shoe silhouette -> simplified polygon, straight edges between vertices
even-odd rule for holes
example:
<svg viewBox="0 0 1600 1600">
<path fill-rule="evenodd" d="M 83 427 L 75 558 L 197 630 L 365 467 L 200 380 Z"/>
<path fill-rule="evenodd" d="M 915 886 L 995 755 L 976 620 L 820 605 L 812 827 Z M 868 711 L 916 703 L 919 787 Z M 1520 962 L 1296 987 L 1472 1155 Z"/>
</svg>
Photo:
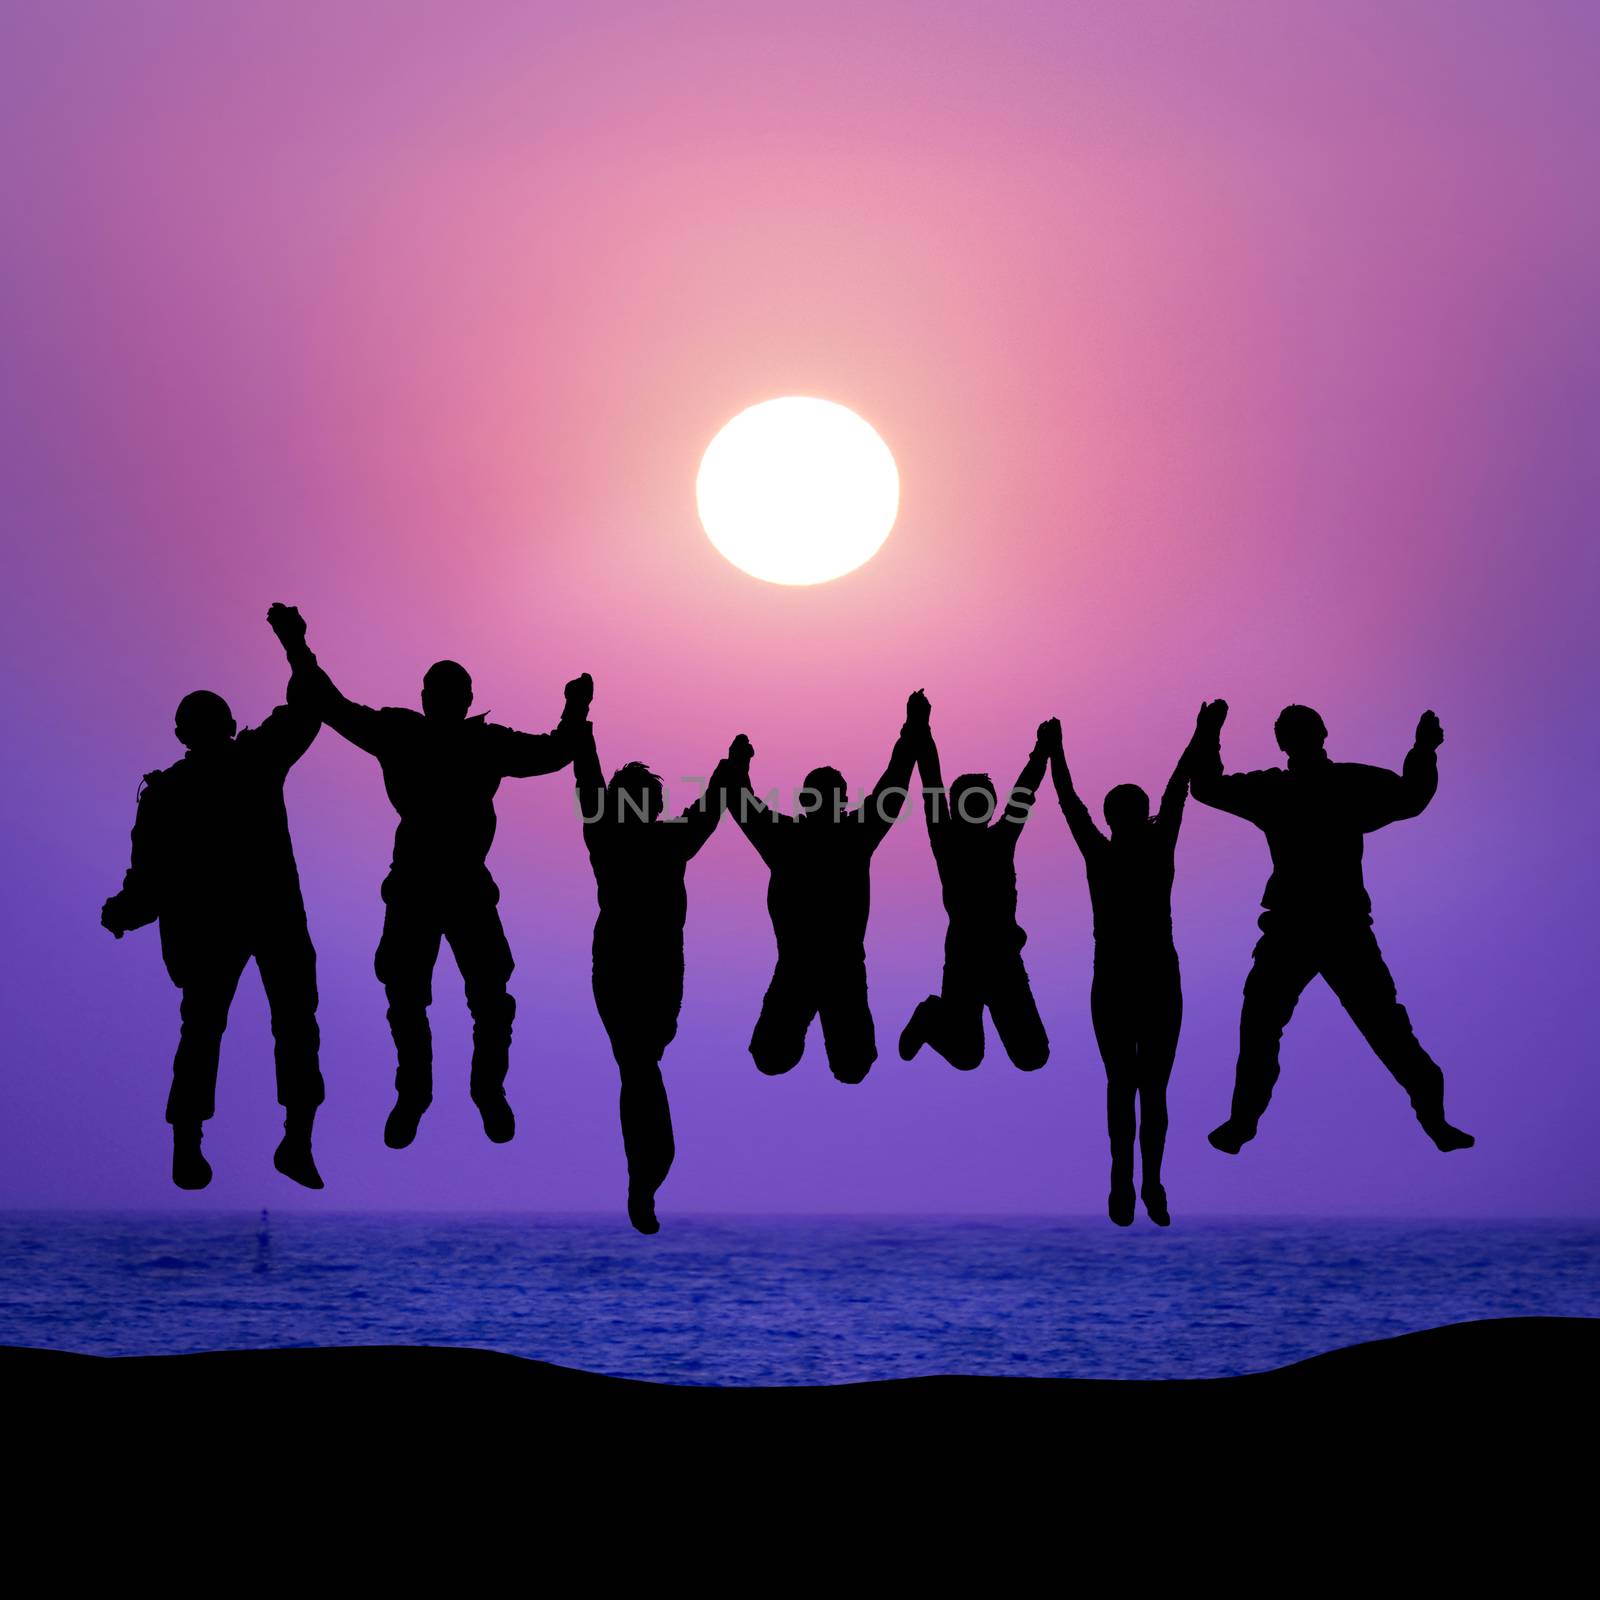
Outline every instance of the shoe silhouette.
<svg viewBox="0 0 1600 1600">
<path fill-rule="evenodd" d="M 321 1190 L 326 1186 L 315 1164 L 308 1132 L 286 1132 L 274 1155 L 274 1167 L 281 1173 L 307 1189 Z"/>
<path fill-rule="evenodd" d="M 928 1041 L 927 1026 L 940 997 L 931 995 L 916 1004 L 910 1018 L 901 1033 L 898 1042 L 898 1053 L 903 1060 L 911 1061 Z"/>
<path fill-rule="evenodd" d="M 1442 1152 L 1471 1148 L 1475 1145 L 1475 1137 L 1450 1124 L 1442 1118 L 1435 1120 L 1429 1120 L 1422 1123 L 1424 1130 Z"/>
<path fill-rule="evenodd" d="M 415 1139 L 421 1119 L 430 1105 L 432 1100 L 420 1100 L 402 1096 L 392 1109 L 385 1123 L 384 1142 L 391 1149 L 402 1149 L 408 1147 Z"/>
<path fill-rule="evenodd" d="M 604 782 L 592 728 L 587 722 L 576 734 L 573 771 L 585 845 L 595 877 L 598 905 L 592 948 L 593 994 L 621 1076 L 619 1110 L 629 1181 L 627 1208 L 632 1225 L 643 1234 L 659 1231 L 654 1200 L 674 1161 L 673 1129 L 660 1062 L 676 1031 L 683 990 L 687 866 L 713 833 L 731 793 L 747 782 L 751 747 L 744 735 L 736 738 L 699 799 L 676 817 L 664 817 L 665 793 L 661 780 L 642 763 L 630 761 Z"/>
<path fill-rule="evenodd" d="M 1444 733 L 1433 711 L 1423 713 L 1401 772 L 1328 759 L 1324 720 L 1310 707 L 1291 705 L 1281 712 L 1273 729 L 1288 766 L 1224 775 L 1219 736 L 1229 708 L 1220 700 L 1203 704 L 1197 719 L 1191 786 L 1196 800 L 1252 822 L 1265 833 L 1274 867 L 1262 897 L 1261 936 L 1246 983 L 1231 1115 L 1209 1138 L 1214 1147 L 1234 1155 L 1255 1132 L 1278 1078 L 1280 1038 L 1306 986 L 1322 975 L 1378 1057 L 1408 1095 L 1421 1127 L 1442 1151 L 1470 1148 L 1474 1139 L 1444 1120 L 1444 1075 L 1416 1038 L 1372 930 L 1371 905 L 1361 872 L 1365 834 L 1422 813 L 1438 788 L 1437 752 Z"/>
<path fill-rule="evenodd" d="M 655 1208 L 655 1190 L 647 1184 L 636 1187 L 630 1183 L 627 1198 L 627 1211 L 631 1225 L 642 1234 L 651 1235 L 660 1232 L 660 1225 Z"/>
<path fill-rule="evenodd" d="M 1208 1142 L 1219 1151 L 1230 1154 L 1238 1154 L 1244 1145 L 1256 1136 L 1257 1128 L 1253 1123 L 1236 1121 L 1231 1118 L 1208 1133 Z"/>
<path fill-rule="evenodd" d="M 983 1017 L 986 1009 L 1011 1062 L 1021 1070 L 1036 1070 L 1047 1062 L 1050 1047 L 1021 955 L 1027 937 L 1016 921 L 1015 850 L 1046 766 L 1046 751 L 1037 743 L 1004 806 L 999 805 L 993 783 L 986 774 L 965 774 L 945 790 L 937 746 L 929 727 L 917 753 L 928 833 L 948 917 L 941 991 L 919 1002 L 901 1035 L 899 1049 L 902 1059 L 912 1059 L 924 1043 L 957 1069 L 970 1070 L 982 1061 L 985 1049 Z"/>
<path fill-rule="evenodd" d="M 485 1134 L 492 1143 L 505 1144 L 513 1140 L 515 1133 L 515 1118 L 506 1096 L 502 1093 L 484 1094 L 481 1098 L 474 1095 L 474 1101 L 479 1110 Z"/>
<path fill-rule="evenodd" d="M 771 1076 L 786 1073 L 800 1062 L 811 1020 L 820 1017 L 829 1067 L 837 1081 L 854 1085 L 865 1079 L 878 1052 L 868 997 L 864 944 L 870 904 L 870 860 L 902 809 L 914 760 L 927 726 L 928 702 L 920 690 L 908 697 L 906 717 L 885 772 L 859 808 L 848 811 L 846 781 L 836 769 L 822 766 L 809 773 L 799 797 L 799 815 L 792 816 L 764 804 L 752 791 L 747 775 L 731 805 L 736 821 L 769 870 L 768 905 L 777 945 L 777 962 L 748 1048 L 759 1071 Z"/>
<path fill-rule="evenodd" d="M 1154 818 L 1146 791 L 1133 783 L 1115 786 L 1102 805 L 1110 836 L 1100 830 L 1076 791 L 1065 755 L 1060 721 L 1053 718 L 1039 729 L 1061 810 L 1084 861 L 1093 915 L 1095 956 L 1090 999 L 1091 1018 L 1107 1077 L 1107 1121 L 1114 1173 L 1126 1173 L 1125 1180 L 1114 1182 L 1112 1220 L 1127 1226 L 1135 1214 L 1132 1175 L 1136 1137 L 1145 1193 L 1165 1197 L 1161 1174 L 1168 1124 L 1167 1091 L 1181 1027 L 1182 1007 L 1181 974 L 1172 934 L 1171 901 L 1176 849 L 1188 785 L 1189 748 L 1185 750 L 1164 789 Z"/>
<path fill-rule="evenodd" d="M 187 753 L 173 766 L 147 774 L 140 789 L 130 865 L 121 890 L 102 906 L 101 924 L 117 936 L 158 921 L 163 961 L 173 982 L 182 992 L 180 1033 L 166 1115 L 175 1135 L 173 1179 L 180 1188 L 199 1189 L 211 1181 L 211 1167 L 199 1153 L 199 1129 L 213 1114 L 221 1042 L 236 987 L 249 961 L 255 960 L 271 1011 L 278 1098 L 288 1115 L 304 1119 L 308 1146 L 311 1121 L 325 1094 L 318 1059 L 316 963 L 296 869 L 283 795 L 284 779 L 320 731 L 315 713 L 294 702 L 277 708 L 257 727 L 238 731 L 228 704 L 216 693 L 201 690 L 184 697 L 177 709 L 174 732 Z"/>
<path fill-rule="evenodd" d="M 213 1170 L 201 1151 L 201 1127 L 197 1124 L 190 1127 L 173 1126 L 173 1139 L 172 1180 L 181 1189 L 194 1191 L 204 1189 L 212 1182 Z"/>
<path fill-rule="evenodd" d="M 403 1149 L 416 1133 L 412 1108 L 432 1101 L 432 1038 L 427 1012 L 432 1000 L 432 975 L 442 943 L 448 943 L 460 970 L 474 1027 L 470 1093 L 484 1113 L 485 1134 L 498 1143 L 510 1138 L 515 1126 L 504 1097 L 515 1004 L 506 987 L 515 966 L 498 912 L 499 891 L 485 861 L 496 830 L 494 797 L 502 780 L 554 772 L 571 761 L 574 730 L 583 723 L 593 686 L 586 674 L 567 683 L 563 715 L 552 734 L 525 734 L 468 714 L 473 688 L 466 670 L 452 661 L 437 661 L 422 679 L 422 711 L 391 707 L 376 709 L 350 701 L 339 692 L 306 643 L 306 626 L 297 609 L 276 605 L 269 615 L 292 666 L 291 698 L 379 762 L 389 799 L 399 816 L 392 864 L 381 890 L 386 912 L 374 969 L 387 994 L 389 1023 L 397 1054 L 397 1106 L 386 1124 L 385 1143 Z"/>
</svg>

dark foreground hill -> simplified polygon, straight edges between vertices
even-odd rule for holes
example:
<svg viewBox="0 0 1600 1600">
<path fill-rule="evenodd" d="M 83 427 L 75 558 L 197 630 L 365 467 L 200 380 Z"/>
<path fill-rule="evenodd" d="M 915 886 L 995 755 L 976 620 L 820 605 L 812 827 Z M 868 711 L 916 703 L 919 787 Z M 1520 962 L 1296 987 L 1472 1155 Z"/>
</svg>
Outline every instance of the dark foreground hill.
<svg viewBox="0 0 1600 1600">
<path fill-rule="evenodd" d="M 131 1538 L 153 1560 L 169 1544 L 244 1568 L 299 1558 L 356 1565 L 343 1578 L 512 1550 L 533 1583 L 559 1548 L 585 1565 L 584 1585 L 611 1575 L 696 1586 L 720 1563 L 725 1581 L 819 1573 L 844 1560 L 853 1577 L 974 1574 L 1049 1559 L 1058 1588 L 1107 1559 L 1130 1581 L 1148 1563 L 1215 1582 L 1240 1581 L 1269 1549 L 1286 1588 L 1351 1567 L 1433 1586 L 1448 1572 L 1530 1578 L 1591 1523 L 1600 1320 L 1533 1318 L 1471 1322 L 1333 1352 L 1277 1371 L 1227 1380 L 1141 1382 L 943 1377 L 820 1388 L 718 1389 L 647 1385 L 472 1349 L 379 1347 L 235 1352 L 107 1359 L 28 1349 L 0 1349 L 14 1529 L 75 1529 L 74 1558 L 117 1560 Z"/>
</svg>

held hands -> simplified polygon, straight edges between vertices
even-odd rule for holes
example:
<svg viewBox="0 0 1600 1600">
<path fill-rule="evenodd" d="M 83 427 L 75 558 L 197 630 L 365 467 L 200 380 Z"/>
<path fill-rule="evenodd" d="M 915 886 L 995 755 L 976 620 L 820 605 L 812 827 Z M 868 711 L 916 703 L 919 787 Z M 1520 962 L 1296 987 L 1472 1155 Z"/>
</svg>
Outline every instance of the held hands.
<svg viewBox="0 0 1600 1600">
<path fill-rule="evenodd" d="M 730 745 L 727 758 L 729 762 L 742 767 L 747 767 L 754 756 L 754 747 L 746 734 L 738 734 Z"/>
<path fill-rule="evenodd" d="M 266 619 L 276 636 L 286 649 L 299 642 L 303 642 L 306 636 L 307 625 L 298 608 L 275 602 L 268 609 Z"/>
<path fill-rule="evenodd" d="M 1218 736 L 1228 714 L 1228 703 L 1224 700 L 1219 699 L 1202 703 L 1196 721 L 1196 731 L 1212 737 Z"/>
<path fill-rule="evenodd" d="M 1063 756 L 1063 737 L 1062 726 L 1059 718 L 1050 718 L 1038 725 L 1036 736 L 1036 749 L 1047 757 L 1053 756 L 1058 757 Z"/>
<path fill-rule="evenodd" d="M 1444 735 L 1439 718 L 1431 709 L 1424 712 L 1419 720 L 1416 731 L 1415 742 L 1418 747 L 1427 750 L 1436 750 L 1442 744 Z"/>
<path fill-rule="evenodd" d="M 917 733 L 926 733 L 930 726 L 931 706 L 923 690 L 919 689 L 909 696 L 906 705 L 906 723 L 908 730 Z"/>
<path fill-rule="evenodd" d="M 566 683 L 564 690 L 566 708 L 569 712 L 582 716 L 586 716 L 593 697 L 594 687 L 593 680 L 590 674 L 584 673 Z"/>
</svg>

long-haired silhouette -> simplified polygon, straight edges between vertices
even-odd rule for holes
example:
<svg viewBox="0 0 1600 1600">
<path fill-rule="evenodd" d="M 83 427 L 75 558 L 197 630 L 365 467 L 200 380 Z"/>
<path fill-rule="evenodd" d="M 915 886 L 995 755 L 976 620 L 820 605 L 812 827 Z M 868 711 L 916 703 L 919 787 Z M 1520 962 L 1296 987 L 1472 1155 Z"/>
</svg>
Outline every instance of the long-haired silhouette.
<svg viewBox="0 0 1600 1600">
<path fill-rule="evenodd" d="M 858 809 L 847 810 L 844 776 L 830 766 L 814 769 L 806 778 L 798 817 L 768 807 L 754 795 L 747 778 L 733 804 L 735 819 L 770 871 L 768 906 L 777 943 L 777 963 L 748 1049 L 759 1070 L 771 1076 L 788 1072 L 800 1061 L 812 1019 L 820 1016 L 829 1068 L 839 1081 L 854 1084 L 863 1081 L 878 1053 L 868 998 L 864 944 L 870 904 L 870 859 L 902 809 L 916 753 L 928 724 L 929 702 L 919 689 L 908 698 L 906 716 L 886 770 Z"/>
<path fill-rule="evenodd" d="M 1075 789 L 1065 756 L 1060 721 L 1053 719 L 1041 727 L 1061 810 L 1083 857 L 1093 913 L 1094 969 L 1091 990 L 1091 1020 L 1107 1076 L 1106 1109 L 1112 1160 L 1108 1213 L 1117 1225 L 1131 1225 L 1135 1212 L 1133 1172 L 1136 1126 L 1141 1168 L 1139 1191 L 1150 1219 L 1164 1227 L 1171 1222 L 1161 1170 L 1168 1127 L 1167 1091 L 1181 1027 L 1182 1007 L 1181 975 L 1172 931 L 1171 902 L 1176 850 L 1187 788 L 1189 753 L 1187 749 L 1167 782 L 1154 818 L 1144 789 L 1121 783 L 1107 794 L 1102 809 L 1111 834 L 1102 833 Z"/>
<path fill-rule="evenodd" d="M 312 1153 L 312 1125 L 325 1091 L 318 1058 L 316 959 L 307 924 L 282 793 L 286 776 L 320 731 L 316 713 L 301 704 L 280 705 L 258 727 L 237 731 L 231 710 L 219 694 L 196 690 L 178 705 L 174 733 L 187 752 L 176 764 L 144 776 L 132 838 L 132 859 L 121 890 L 104 903 L 100 922 L 119 939 L 126 931 L 158 922 L 164 965 L 181 992 L 181 1029 L 165 1116 L 173 1131 L 173 1182 L 183 1189 L 204 1189 L 213 1173 L 201 1150 L 203 1124 L 213 1116 L 220 1047 L 232 1000 L 245 967 L 254 958 L 270 1006 L 279 1104 L 285 1108 L 285 1132 L 273 1159 L 278 1171 L 310 1189 L 324 1187 Z"/>
<path fill-rule="evenodd" d="M 574 734 L 574 776 L 585 844 L 594 873 L 599 907 L 592 943 L 592 991 L 620 1073 L 620 1118 L 628 1171 L 628 1215 L 641 1234 L 659 1231 L 654 1197 L 671 1169 L 675 1152 L 669 1105 L 660 1062 L 676 1033 L 684 982 L 685 869 L 714 831 L 732 788 L 746 781 L 752 748 L 743 734 L 736 739 L 699 799 L 675 818 L 664 818 L 664 789 L 660 779 L 640 762 L 627 763 L 605 784 L 590 723 Z"/>
<path fill-rule="evenodd" d="M 466 670 L 452 661 L 435 662 L 422 681 L 422 711 L 390 707 L 376 709 L 352 702 L 339 692 L 306 643 L 306 624 L 294 607 L 274 606 L 268 614 L 294 669 L 290 693 L 347 740 L 378 759 L 389 799 L 399 815 L 391 867 L 381 890 L 387 912 L 374 966 L 388 999 L 388 1018 L 397 1053 L 396 1103 L 385 1124 L 385 1143 L 397 1149 L 409 1146 L 432 1099 L 431 977 L 442 942 L 448 942 L 461 973 L 474 1028 L 470 1091 L 488 1137 L 498 1144 L 512 1140 L 516 1123 L 505 1093 L 515 1002 L 506 988 L 515 964 L 497 911 L 499 892 L 485 861 L 497 827 L 493 799 L 502 779 L 553 773 L 570 762 L 594 687 L 587 673 L 567 683 L 562 717 L 552 734 L 524 734 L 468 714 L 473 690 Z"/>
<path fill-rule="evenodd" d="M 1208 1136 L 1215 1148 L 1234 1155 L 1254 1136 L 1278 1076 L 1280 1038 L 1306 986 L 1320 973 L 1387 1069 L 1406 1092 L 1422 1127 L 1441 1151 L 1469 1148 L 1475 1140 L 1445 1120 L 1443 1074 L 1416 1039 L 1372 930 L 1371 903 L 1362 878 L 1363 835 L 1422 812 L 1437 791 L 1437 750 L 1444 736 L 1433 711 L 1423 713 L 1401 773 L 1327 758 L 1325 723 L 1310 707 L 1291 705 L 1280 714 L 1273 730 L 1288 767 L 1224 775 L 1219 735 L 1229 707 L 1220 699 L 1202 705 L 1197 722 L 1191 783 L 1196 800 L 1251 821 L 1265 833 L 1274 868 L 1262 897 L 1261 933 L 1244 990 L 1238 1061 L 1230 1117 Z"/>
<path fill-rule="evenodd" d="M 1021 954 L 1027 936 L 1017 923 L 1016 848 L 1046 766 L 1046 750 L 1038 740 L 1003 807 L 987 774 L 962 774 L 944 791 L 937 745 L 929 727 L 918 754 L 926 823 L 948 917 L 941 991 L 919 1002 L 899 1038 L 899 1055 L 910 1061 L 925 1043 L 954 1067 L 969 1071 L 982 1061 L 985 1049 L 983 1014 L 986 1007 L 1009 1060 L 1028 1072 L 1046 1064 L 1050 1044 L 1033 996 Z"/>
</svg>

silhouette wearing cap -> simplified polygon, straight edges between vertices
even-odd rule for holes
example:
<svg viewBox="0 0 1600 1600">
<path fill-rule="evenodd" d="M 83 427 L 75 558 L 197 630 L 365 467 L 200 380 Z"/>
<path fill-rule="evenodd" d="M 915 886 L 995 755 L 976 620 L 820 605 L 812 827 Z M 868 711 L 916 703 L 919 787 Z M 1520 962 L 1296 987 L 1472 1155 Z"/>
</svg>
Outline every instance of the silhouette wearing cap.
<svg viewBox="0 0 1600 1600">
<path fill-rule="evenodd" d="M 438 661 L 423 677 L 421 713 L 407 708 L 370 708 L 342 696 L 306 644 L 304 621 L 293 607 L 274 606 L 268 615 L 296 671 L 291 688 L 320 719 L 380 763 L 386 792 L 399 816 L 390 870 L 381 889 L 387 912 L 374 966 L 388 999 L 388 1018 L 397 1053 L 396 1103 L 385 1124 L 385 1143 L 396 1149 L 409 1146 L 432 1099 L 431 979 L 442 941 L 448 943 L 460 970 L 473 1023 L 471 1094 L 490 1140 L 503 1144 L 514 1137 L 515 1121 L 505 1093 L 515 1003 L 506 988 L 515 964 L 497 911 L 499 891 L 485 863 L 496 829 L 494 797 L 502 779 L 554 772 L 568 763 L 593 690 L 587 674 L 567 683 L 565 710 L 553 734 L 524 734 L 468 714 L 473 689 L 467 671 L 453 661 Z"/>
<path fill-rule="evenodd" d="M 1475 1140 L 1445 1120 L 1443 1072 L 1417 1041 L 1371 927 L 1371 903 L 1362 878 L 1364 835 L 1423 812 L 1437 790 L 1437 751 L 1444 733 L 1433 711 L 1423 713 L 1401 772 L 1330 760 L 1324 748 L 1328 730 L 1312 708 L 1292 704 L 1279 715 L 1273 730 L 1288 767 L 1224 775 L 1219 736 L 1229 708 L 1220 700 L 1202 705 L 1197 721 L 1191 784 L 1196 800 L 1251 821 L 1266 834 L 1273 869 L 1262 898 L 1261 932 L 1245 987 L 1231 1116 L 1207 1136 L 1215 1148 L 1234 1155 L 1255 1135 L 1279 1074 L 1279 1042 L 1301 993 L 1320 973 L 1386 1068 L 1407 1093 L 1421 1126 L 1441 1151 L 1469 1148 Z"/>
<path fill-rule="evenodd" d="M 104 903 L 100 922 L 116 936 L 158 921 L 163 962 L 181 992 L 181 1029 L 165 1115 L 173 1131 L 173 1182 L 183 1189 L 204 1189 L 213 1172 L 201 1149 L 203 1124 L 213 1116 L 220 1047 L 234 993 L 246 966 L 254 958 L 270 1008 L 279 1102 L 285 1109 L 285 1132 L 273 1159 L 278 1171 L 310 1189 L 324 1188 L 311 1151 L 313 1122 L 325 1092 L 318 1057 L 316 966 L 282 796 L 286 776 L 316 737 L 320 720 L 303 702 L 277 707 L 259 727 L 238 731 L 228 704 L 216 693 L 196 690 L 178 705 L 174 733 L 187 752 L 177 763 L 143 778 L 132 837 L 132 857 L 121 890 Z"/>
</svg>

